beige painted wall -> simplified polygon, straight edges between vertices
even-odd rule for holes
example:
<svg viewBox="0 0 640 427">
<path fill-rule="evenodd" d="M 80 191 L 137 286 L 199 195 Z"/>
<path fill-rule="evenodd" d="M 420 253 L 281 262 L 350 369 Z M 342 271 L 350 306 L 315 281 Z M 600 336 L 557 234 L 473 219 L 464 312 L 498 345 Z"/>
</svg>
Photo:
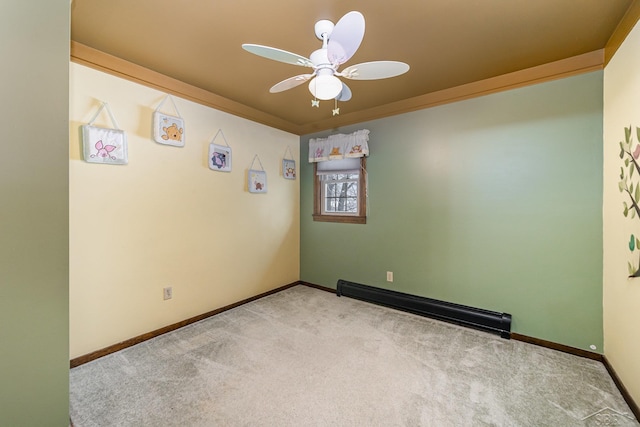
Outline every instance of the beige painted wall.
<svg viewBox="0 0 640 427">
<path fill-rule="evenodd" d="M 152 140 L 152 115 L 165 93 L 72 63 L 70 70 L 70 357 L 74 358 L 150 331 L 299 280 L 299 180 L 284 180 L 281 171 L 281 162 L 287 147 L 291 148 L 295 161 L 299 161 L 299 140 L 296 136 L 182 99 L 174 98 L 185 123 L 186 145 L 182 148 L 158 144 Z M 129 164 L 125 166 L 93 164 L 83 161 L 79 127 L 91 119 L 101 101 L 108 102 L 121 128 L 128 132 Z M 220 128 L 232 150 L 232 173 L 210 171 L 207 165 L 208 145 Z M 246 173 L 257 153 L 267 173 L 269 191 L 265 194 L 251 194 L 247 192 Z M 162 288 L 173 286 L 173 299 L 164 302 Z M 107 114 L 102 112 L 95 125 L 110 126 Z M 162 111 L 173 112 L 168 101 Z M 215 142 L 223 145 L 222 135 Z"/>
<path fill-rule="evenodd" d="M 619 158 L 620 150 L 619 142 L 625 139 L 624 128 L 632 125 L 633 149 L 639 144 L 635 128 L 640 126 L 640 73 L 640 58 L 637 54 L 640 48 L 640 26 L 637 24 L 605 69 L 604 76 L 604 193 L 603 203 L 604 237 L 603 293 L 604 315 L 604 347 L 605 355 L 621 378 L 636 402 L 640 401 L 640 278 L 629 279 L 627 263 L 631 262 L 638 266 L 638 248 L 632 253 L 629 247 L 630 234 L 640 237 L 640 217 L 626 219 L 623 215 L 623 202 L 630 204 L 629 196 L 620 192 L 618 186 L 620 179 L 621 167 L 625 163 Z M 635 174 L 633 180 L 638 186 L 640 175 Z"/>
</svg>

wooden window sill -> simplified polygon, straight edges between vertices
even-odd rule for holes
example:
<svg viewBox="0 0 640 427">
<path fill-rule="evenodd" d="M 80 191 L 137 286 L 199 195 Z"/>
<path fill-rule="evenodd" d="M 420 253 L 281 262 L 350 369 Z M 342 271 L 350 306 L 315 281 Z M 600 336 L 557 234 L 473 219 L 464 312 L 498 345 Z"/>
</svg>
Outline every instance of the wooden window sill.
<svg viewBox="0 0 640 427">
<path fill-rule="evenodd" d="M 313 221 L 324 222 L 349 223 L 350 224 L 366 224 L 366 216 L 337 215 L 329 215 L 313 214 Z"/>
</svg>

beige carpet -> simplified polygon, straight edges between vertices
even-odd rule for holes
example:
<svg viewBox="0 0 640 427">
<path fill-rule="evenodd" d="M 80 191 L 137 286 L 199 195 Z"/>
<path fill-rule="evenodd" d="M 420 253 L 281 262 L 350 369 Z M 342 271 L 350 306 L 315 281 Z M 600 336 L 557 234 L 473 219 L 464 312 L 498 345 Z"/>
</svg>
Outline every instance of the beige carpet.
<svg viewBox="0 0 640 427">
<path fill-rule="evenodd" d="M 351 299 L 303 286 L 288 289 L 70 370 L 70 412 L 75 427 L 102 426 L 494 426 L 596 426 L 608 414 L 622 426 L 639 426 L 601 363 Z"/>
</svg>

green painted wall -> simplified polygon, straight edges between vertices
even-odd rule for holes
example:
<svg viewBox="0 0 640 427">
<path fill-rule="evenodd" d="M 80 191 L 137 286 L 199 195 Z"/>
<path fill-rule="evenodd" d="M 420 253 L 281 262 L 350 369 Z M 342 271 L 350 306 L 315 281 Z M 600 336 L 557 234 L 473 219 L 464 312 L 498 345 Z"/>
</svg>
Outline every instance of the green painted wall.
<svg viewBox="0 0 640 427">
<path fill-rule="evenodd" d="M 69 0 L 39 1 L 3 0 L 0 16 L 0 55 L 4 62 L 0 70 L 0 115 L 4 123 L 1 143 L 0 181 L 0 426 L 68 426 L 68 368 L 68 253 L 69 75 Z"/>
<path fill-rule="evenodd" d="M 339 278 L 394 290 L 513 314 L 512 331 L 587 350 L 592 343 L 602 350 L 602 153 L 603 75 L 600 71 L 558 80 L 302 137 L 301 142 L 301 280 L 334 288 Z M 312 167 L 306 162 L 309 138 L 349 132 L 363 128 L 370 129 L 370 156 L 368 160 L 370 214 L 366 225 L 312 222 Z M 394 271 L 394 283 L 386 283 L 386 271 Z"/>
</svg>

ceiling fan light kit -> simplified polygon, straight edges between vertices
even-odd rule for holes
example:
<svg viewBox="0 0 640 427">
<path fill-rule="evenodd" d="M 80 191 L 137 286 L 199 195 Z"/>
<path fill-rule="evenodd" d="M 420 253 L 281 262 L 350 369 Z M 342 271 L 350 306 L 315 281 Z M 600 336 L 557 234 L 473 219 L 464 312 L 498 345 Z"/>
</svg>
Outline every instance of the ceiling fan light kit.
<svg viewBox="0 0 640 427">
<path fill-rule="evenodd" d="M 336 98 L 342 91 L 343 84 L 338 78 L 333 75 L 319 75 L 309 82 L 309 90 L 314 97 L 321 100 L 328 100 Z"/>
<path fill-rule="evenodd" d="M 315 100 L 324 100 L 347 101 L 351 99 L 352 93 L 348 86 L 338 77 L 355 80 L 373 80 L 393 77 L 406 73 L 409 69 L 409 65 L 405 63 L 396 61 L 379 61 L 367 62 L 350 66 L 339 73 L 338 68 L 352 57 L 360 45 L 364 36 L 365 26 L 364 16 L 359 12 L 353 11 L 344 15 L 335 25 L 330 20 L 321 20 L 316 23 L 314 29 L 316 37 L 322 41 L 322 48 L 316 50 L 311 54 L 309 59 L 297 54 L 271 47 L 253 44 L 243 44 L 242 47 L 249 52 L 270 59 L 294 65 L 313 68 L 312 74 L 302 74 L 283 80 L 270 88 L 270 93 L 276 93 L 293 88 L 309 81 L 308 87 Z"/>
</svg>

